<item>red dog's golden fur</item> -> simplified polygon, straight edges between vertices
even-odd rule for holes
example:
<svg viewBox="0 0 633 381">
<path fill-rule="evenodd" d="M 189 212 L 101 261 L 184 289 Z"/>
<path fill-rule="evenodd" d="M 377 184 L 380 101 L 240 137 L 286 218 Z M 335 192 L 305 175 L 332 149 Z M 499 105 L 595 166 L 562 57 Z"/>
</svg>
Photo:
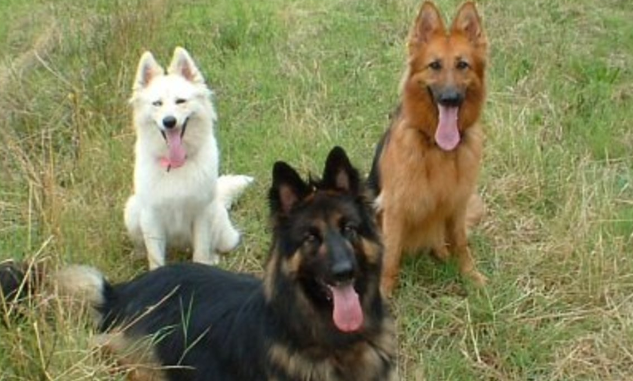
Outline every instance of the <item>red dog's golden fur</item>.
<svg viewBox="0 0 633 381">
<path fill-rule="evenodd" d="M 477 270 L 467 242 L 467 225 L 481 217 L 483 206 L 475 191 L 482 156 L 483 138 L 478 122 L 485 99 L 485 75 L 487 43 L 477 11 L 473 3 L 467 1 L 459 10 L 450 28 L 446 29 L 437 8 L 429 1 L 422 6 L 410 35 L 408 45 L 408 66 L 402 82 L 401 104 L 377 150 L 370 179 L 378 195 L 376 202 L 381 214 L 384 243 L 386 248 L 382 281 L 382 291 L 389 296 L 396 283 L 403 251 L 411 252 L 429 247 L 438 258 L 447 259 L 452 251 L 456 256 L 460 271 L 478 284 L 485 284 L 486 278 Z"/>
</svg>

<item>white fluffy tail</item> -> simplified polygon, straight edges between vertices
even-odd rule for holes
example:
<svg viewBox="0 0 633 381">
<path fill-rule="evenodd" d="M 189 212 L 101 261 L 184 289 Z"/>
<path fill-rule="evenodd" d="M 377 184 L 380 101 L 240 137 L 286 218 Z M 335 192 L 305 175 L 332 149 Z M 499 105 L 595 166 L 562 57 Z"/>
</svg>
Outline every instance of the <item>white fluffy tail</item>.
<svg viewBox="0 0 633 381">
<path fill-rule="evenodd" d="M 56 283 L 61 294 L 87 302 L 91 307 L 96 307 L 105 303 L 104 290 L 106 285 L 106 281 L 103 275 L 96 269 L 88 266 L 78 265 L 74 265 L 61 270 L 56 275 Z"/>
<path fill-rule="evenodd" d="M 253 181 L 253 177 L 242 175 L 223 175 L 218 178 L 217 183 L 217 200 L 228 209 L 230 209 L 233 203 Z"/>
</svg>

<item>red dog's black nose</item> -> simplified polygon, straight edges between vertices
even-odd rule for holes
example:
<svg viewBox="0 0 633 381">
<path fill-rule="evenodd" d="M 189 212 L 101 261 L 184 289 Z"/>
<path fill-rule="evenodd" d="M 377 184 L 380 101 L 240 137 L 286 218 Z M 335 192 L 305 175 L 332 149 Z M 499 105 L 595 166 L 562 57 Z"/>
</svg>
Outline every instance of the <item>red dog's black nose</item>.
<svg viewBox="0 0 633 381">
<path fill-rule="evenodd" d="M 440 105 L 451 107 L 456 107 L 460 106 L 464 99 L 464 95 L 456 89 L 447 89 L 442 91 L 438 94 L 437 101 Z"/>
<path fill-rule="evenodd" d="M 165 128 L 171 129 L 171 128 L 175 127 L 175 126 L 177 122 L 176 118 L 172 116 L 168 116 L 164 118 L 162 122 Z"/>
</svg>

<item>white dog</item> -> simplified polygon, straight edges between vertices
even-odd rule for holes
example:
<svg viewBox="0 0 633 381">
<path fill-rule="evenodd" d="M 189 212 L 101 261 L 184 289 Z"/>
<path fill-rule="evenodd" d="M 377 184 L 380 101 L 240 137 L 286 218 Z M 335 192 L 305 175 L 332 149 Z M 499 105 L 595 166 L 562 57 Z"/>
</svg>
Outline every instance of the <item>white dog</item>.
<svg viewBox="0 0 633 381">
<path fill-rule="evenodd" d="M 226 252 L 237 246 L 240 240 L 240 233 L 232 226 L 227 210 L 235 199 L 253 179 L 247 176 L 218 176 L 219 154 L 213 128 L 217 118 L 211 99 L 212 92 L 205 84 L 204 78 L 186 50 L 182 48 L 176 48 L 167 73 L 160 67 L 150 52 L 144 53 L 140 60 L 133 89 L 132 101 L 136 136 L 134 181 L 134 193 L 127 202 L 125 209 L 125 224 L 137 251 L 147 255 L 150 269 L 164 265 L 167 247 L 193 248 L 193 261 L 211 264 L 216 264 L 219 260 L 217 252 Z"/>
</svg>

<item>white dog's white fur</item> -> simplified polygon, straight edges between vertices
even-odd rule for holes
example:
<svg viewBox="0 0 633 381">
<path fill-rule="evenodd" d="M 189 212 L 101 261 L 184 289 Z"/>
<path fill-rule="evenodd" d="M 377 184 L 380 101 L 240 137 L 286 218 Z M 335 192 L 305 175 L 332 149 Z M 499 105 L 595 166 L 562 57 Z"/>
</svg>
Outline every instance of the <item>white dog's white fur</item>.
<svg viewBox="0 0 633 381">
<path fill-rule="evenodd" d="M 185 49 L 176 48 L 167 73 L 160 67 L 150 52 L 144 53 L 140 60 L 133 89 L 132 103 L 136 136 L 134 183 L 134 193 L 127 202 L 125 209 L 125 224 L 137 251 L 147 254 L 150 270 L 165 264 L 166 250 L 171 247 L 192 247 L 194 261 L 216 265 L 219 259 L 216 252 L 226 252 L 237 246 L 240 240 L 240 234 L 232 225 L 227 210 L 233 201 L 253 179 L 247 176 L 218 176 L 219 154 L 213 128 L 217 118 L 211 99 L 212 92 L 205 84 L 204 78 Z M 173 160 L 174 165 L 168 164 L 173 152 L 168 148 L 167 135 L 177 131 L 181 134 L 184 126 L 186 130 L 173 151 L 184 152 L 183 160 Z"/>
</svg>

